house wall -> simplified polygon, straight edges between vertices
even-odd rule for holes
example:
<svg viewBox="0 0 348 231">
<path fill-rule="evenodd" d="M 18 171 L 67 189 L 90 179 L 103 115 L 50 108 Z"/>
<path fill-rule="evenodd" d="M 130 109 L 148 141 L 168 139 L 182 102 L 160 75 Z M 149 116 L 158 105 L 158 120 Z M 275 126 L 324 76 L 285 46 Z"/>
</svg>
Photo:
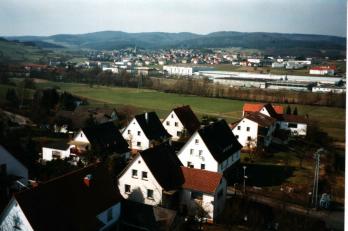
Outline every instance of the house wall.
<svg viewBox="0 0 348 231">
<path fill-rule="evenodd" d="M 234 164 L 238 161 L 240 160 L 240 150 L 237 151 L 232 155 L 228 158 L 222 162 L 218 164 L 218 172 L 223 172 Z"/>
<path fill-rule="evenodd" d="M 75 136 L 74 141 L 89 143 L 89 141 L 86 136 L 83 132 L 84 131 L 79 131 L 77 135 Z"/>
<path fill-rule="evenodd" d="M 0 167 L 2 164 L 6 164 L 6 168 L 7 174 L 9 174 L 18 176 L 22 177 L 19 181 L 25 185 L 29 184 L 28 183 L 28 169 L 11 154 L 0 145 Z"/>
<path fill-rule="evenodd" d="M 30 224 L 19 205 L 16 200 L 13 197 L 10 202 L 3 212 L 2 213 L 0 217 L 0 230 L 3 231 L 14 230 L 29 231 L 33 231 L 33 229 Z M 17 223 L 15 222 L 17 219 Z M 14 227 L 18 227 L 17 229 Z"/>
<path fill-rule="evenodd" d="M 178 157 L 184 166 L 188 167 L 188 161 L 189 163 L 190 161 L 194 168 L 201 169 L 201 164 L 205 164 L 205 170 L 216 172 L 219 172 L 218 165 L 218 163 L 213 157 L 200 136 L 198 132 L 195 132 L 188 141 L 182 148 L 178 153 Z M 195 142 L 196 138 L 198 141 L 197 145 Z M 201 150 L 201 154 L 199 154 L 200 149 Z M 193 149 L 192 154 L 191 153 L 191 149 L 192 151 Z"/>
<path fill-rule="evenodd" d="M 177 140 L 181 137 L 176 133 L 180 132 L 182 133 L 185 128 L 179 119 L 174 111 L 172 111 L 162 123 L 164 127 L 167 131 L 172 137 L 172 140 L 176 141 Z M 177 126 L 175 126 L 175 123 L 177 123 Z M 169 123 L 169 125 L 166 124 Z"/>
<path fill-rule="evenodd" d="M 290 130 L 291 134 L 291 135 L 296 136 L 306 136 L 307 132 L 307 124 L 301 123 L 290 123 L 291 124 L 297 124 L 297 128 L 289 127 L 289 123 L 289 122 L 286 122 L 282 121 L 278 124 L 280 124 L 280 128 L 286 130 Z"/>
<path fill-rule="evenodd" d="M 125 199 L 129 199 L 137 202 L 146 204 L 151 205 L 157 205 L 161 203 L 162 199 L 162 187 L 158 183 L 153 175 L 140 155 L 138 155 L 132 163 L 123 173 L 118 180 L 118 184 L 119 190 L 122 195 Z M 147 198 L 147 189 L 153 190 L 153 199 Z M 146 171 L 148 176 L 147 180 L 142 179 L 142 171 Z M 133 169 L 137 170 L 138 174 L 137 178 L 132 177 L 132 171 Z M 125 193 L 125 184 L 130 185 L 130 193 Z"/>
<path fill-rule="evenodd" d="M 236 136 L 239 142 L 243 147 L 247 147 L 248 145 L 249 144 L 256 148 L 257 144 L 258 126 L 258 124 L 257 123 L 246 118 L 243 118 L 237 125 L 237 126 L 232 129 L 233 134 Z M 249 129 L 251 130 L 247 131 L 247 127 L 251 128 Z M 248 141 L 248 137 L 250 137 L 251 141 Z"/>
<path fill-rule="evenodd" d="M 135 118 L 134 118 L 129 124 L 123 132 L 122 135 L 127 142 L 129 143 L 129 147 L 130 149 L 141 150 L 145 150 L 149 148 L 150 144 L 149 139 L 148 139 L 143 131 Z M 140 131 L 140 135 L 138 135 L 138 131 Z M 140 142 L 140 145 L 137 145 L 138 142 Z M 130 133 L 127 132 L 129 131 Z"/>
<path fill-rule="evenodd" d="M 62 159 L 66 158 L 70 156 L 70 148 L 74 147 L 74 145 L 70 145 L 68 149 L 66 150 L 62 150 L 45 147 L 42 147 L 42 159 L 46 161 L 51 161 L 53 158 L 53 153 L 51 152 L 55 151 L 60 153 L 60 159 Z"/>
<path fill-rule="evenodd" d="M 209 221 L 214 221 L 217 217 L 223 210 L 225 204 L 226 198 L 227 186 L 225 178 L 222 178 L 222 180 L 220 184 L 214 193 L 215 194 L 211 194 L 203 193 L 202 200 L 196 200 L 191 198 L 192 192 L 196 192 L 195 190 L 185 189 L 181 190 L 180 195 L 180 204 L 185 205 L 187 206 L 188 212 L 190 215 L 197 213 L 197 206 L 199 206 L 204 209 L 207 213 L 207 217 Z M 221 189 L 222 195 L 218 198 L 218 193 Z"/>
<path fill-rule="evenodd" d="M 119 202 L 101 213 L 97 216 L 98 219 L 106 225 L 99 230 L 104 230 L 106 229 L 118 221 L 121 214 L 121 203 Z M 112 219 L 108 221 L 108 211 L 111 210 L 112 212 Z"/>
</svg>

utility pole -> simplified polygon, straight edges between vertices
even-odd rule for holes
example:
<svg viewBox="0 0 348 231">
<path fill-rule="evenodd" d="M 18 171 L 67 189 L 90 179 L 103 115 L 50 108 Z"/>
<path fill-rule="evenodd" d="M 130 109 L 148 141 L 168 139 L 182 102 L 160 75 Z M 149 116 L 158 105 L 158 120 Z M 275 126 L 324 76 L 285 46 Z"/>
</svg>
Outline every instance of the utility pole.
<svg viewBox="0 0 348 231">
<path fill-rule="evenodd" d="M 243 185 L 243 189 L 245 195 L 246 187 L 246 178 L 247 178 L 245 174 L 246 168 L 248 167 L 244 166 L 243 167 L 244 171 L 243 180 L 244 178 Z"/>
<path fill-rule="evenodd" d="M 317 208 L 318 200 L 318 186 L 320 170 L 320 154 L 325 150 L 321 148 L 314 153 L 315 164 L 314 175 L 313 184 L 312 201 L 312 205 L 315 207 L 313 208 Z"/>
</svg>

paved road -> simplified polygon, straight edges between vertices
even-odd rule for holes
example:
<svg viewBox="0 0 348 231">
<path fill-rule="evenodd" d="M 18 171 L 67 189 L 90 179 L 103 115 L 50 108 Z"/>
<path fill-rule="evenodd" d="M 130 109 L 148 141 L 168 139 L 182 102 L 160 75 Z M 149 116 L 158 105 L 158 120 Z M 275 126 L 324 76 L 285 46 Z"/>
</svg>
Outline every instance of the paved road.
<svg viewBox="0 0 348 231">
<path fill-rule="evenodd" d="M 296 213 L 296 214 L 309 216 L 315 218 L 319 218 L 325 221 L 328 228 L 339 230 L 344 230 L 344 211 L 321 211 L 312 209 L 308 210 L 308 209 L 302 206 L 295 204 L 284 202 L 280 200 L 269 197 L 263 195 L 257 194 L 251 192 L 247 192 L 248 199 L 263 204 L 276 208 L 280 208 L 285 209 L 290 212 Z M 242 192 L 238 190 L 235 192 L 233 187 L 228 187 L 227 192 L 227 197 L 238 196 L 243 196 Z"/>
</svg>

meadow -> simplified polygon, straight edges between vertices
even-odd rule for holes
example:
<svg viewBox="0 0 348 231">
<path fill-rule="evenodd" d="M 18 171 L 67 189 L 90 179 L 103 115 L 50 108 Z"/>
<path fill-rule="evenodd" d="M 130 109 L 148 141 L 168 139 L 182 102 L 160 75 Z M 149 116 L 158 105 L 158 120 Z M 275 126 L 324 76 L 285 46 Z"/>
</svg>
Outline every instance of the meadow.
<svg viewBox="0 0 348 231">
<path fill-rule="evenodd" d="M 87 98 L 93 105 L 117 107 L 123 105 L 130 105 L 139 109 L 139 111 L 156 111 L 162 119 L 173 107 L 184 105 L 190 105 L 194 112 L 199 116 L 205 115 L 221 117 L 230 122 L 236 121 L 241 118 L 243 105 L 246 101 L 217 98 L 212 98 L 189 95 L 185 95 L 170 93 L 166 93 L 153 90 L 115 87 L 110 87 L 95 85 L 91 86 L 84 84 L 41 81 L 35 84 L 40 88 L 51 87 L 59 88 L 62 91 L 67 91 L 81 97 Z M 308 115 L 310 119 L 318 121 L 320 127 L 331 136 L 340 141 L 345 141 L 345 108 L 326 107 L 320 106 L 298 105 L 290 105 L 292 108 L 297 107 L 299 115 Z M 4 96 L 4 92 L 8 86 L 0 86 L 0 96 Z M 288 105 L 282 105 L 286 107 Z"/>
</svg>

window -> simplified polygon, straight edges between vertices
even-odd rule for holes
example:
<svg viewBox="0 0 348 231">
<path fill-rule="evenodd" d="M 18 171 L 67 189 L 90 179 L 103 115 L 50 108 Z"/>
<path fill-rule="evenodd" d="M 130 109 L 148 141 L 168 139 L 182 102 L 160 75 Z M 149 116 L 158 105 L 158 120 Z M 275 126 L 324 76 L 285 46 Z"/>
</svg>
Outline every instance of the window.
<svg viewBox="0 0 348 231">
<path fill-rule="evenodd" d="M 140 147 L 141 146 L 141 142 L 137 142 L 137 146 Z"/>
<path fill-rule="evenodd" d="M 181 136 L 183 134 L 179 131 L 177 131 L 177 136 Z"/>
<path fill-rule="evenodd" d="M 178 127 L 178 122 L 176 122 L 174 123 L 175 127 Z"/>
<path fill-rule="evenodd" d="M 143 180 L 147 180 L 147 172 L 144 172 L 143 170 L 142 174 L 142 178 Z"/>
<path fill-rule="evenodd" d="M 201 150 L 199 150 L 199 155 L 200 157 L 203 153 L 203 151 Z"/>
<path fill-rule="evenodd" d="M 238 139 L 239 137 L 239 135 L 234 136 Z"/>
<path fill-rule="evenodd" d="M 199 142 L 199 140 L 197 139 L 195 139 L 195 144 L 198 144 Z"/>
<path fill-rule="evenodd" d="M 250 127 L 247 127 L 246 130 L 249 131 L 250 131 Z"/>
<path fill-rule="evenodd" d="M 223 196 L 223 191 L 224 190 L 220 189 L 217 195 L 218 200 L 221 196 Z"/>
<path fill-rule="evenodd" d="M 140 136 L 141 134 L 140 130 L 139 132 L 138 130 L 137 135 Z"/>
<path fill-rule="evenodd" d="M 107 215 L 107 222 L 111 221 L 113 218 L 113 212 L 111 207 L 109 210 L 108 208 Z"/>
<path fill-rule="evenodd" d="M 201 169 L 205 169 L 205 164 L 201 164 Z"/>
<path fill-rule="evenodd" d="M 237 130 L 241 130 L 241 126 L 239 126 L 238 125 Z"/>
<path fill-rule="evenodd" d="M 297 128 L 297 124 L 295 123 L 289 123 L 288 126 L 290 128 Z"/>
<path fill-rule="evenodd" d="M 131 131 L 129 130 L 126 131 L 128 132 L 126 133 L 131 134 Z"/>
<path fill-rule="evenodd" d="M 201 192 L 191 192 L 191 199 L 193 199 L 202 200 L 203 196 L 203 193 Z"/>
<path fill-rule="evenodd" d="M 172 113 L 171 116 L 172 119 L 174 117 Z"/>
<path fill-rule="evenodd" d="M 251 141 L 251 137 L 249 135 L 247 138 L 248 141 Z"/>
<path fill-rule="evenodd" d="M 194 164 L 193 166 L 192 163 L 188 161 L 187 163 L 187 167 L 192 168 L 194 168 Z"/>
<path fill-rule="evenodd" d="M 166 121 L 166 125 L 169 126 L 170 124 L 170 122 L 168 121 Z"/>
<path fill-rule="evenodd" d="M 133 169 L 132 172 L 132 176 L 133 178 L 137 178 L 137 170 Z"/>
<path fill-rule="evenodd" d="M 194 152 L 194 149 L 190 149 L 190 154 L 191 156 Z"/>
<path fill-rule="evenodd" d="M 130 193 L 131 192 L 131 188 L 130 185 L 125 184 L 125 193 Z"/>
<path fill-rule="evenodd" d="M 153 190 L 149 189 L 147 191 L 147 198 L 152 199 L 153 199 Z"/>
</svg>

